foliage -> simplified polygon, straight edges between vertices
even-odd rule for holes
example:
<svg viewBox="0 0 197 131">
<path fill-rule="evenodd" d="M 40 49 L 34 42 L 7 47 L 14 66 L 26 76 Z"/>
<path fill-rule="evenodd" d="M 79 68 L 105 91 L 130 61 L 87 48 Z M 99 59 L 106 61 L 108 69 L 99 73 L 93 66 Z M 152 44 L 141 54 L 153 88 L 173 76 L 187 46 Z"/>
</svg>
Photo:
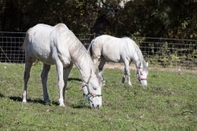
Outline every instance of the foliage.
<svg viewBox="0 0 197 131">
<path fill-rule="evenodd" d="M 196 38 L 197 36 L 197 31 L 196 33 L 197 26 L 195 21 L 197 20 L 196 9 L 197 3 L 196 1 L 186 0 L 175 0 L 171 1 L 161 0 L 142 0 L 140 1 L 136 0 L 132 3 L 128 3 L 125 8 L 119 16 L 117 23 L 114 28 L 113 26 L 110 31 L 114 29 L 116 30 L 114 30 L 118 35 L 120 31 L 121 33 L 125 35 L 143 36 L 156 37 L 160 37 L 181 38 Z"/>
<path fill-rule="evenodd" d="M 3 4 L 4 2 L 5 4 L 1 6 L 5 6 L 5 10 L 2 9 L 2 13 L 1 17 L 5 22 L 1 22 L 1 30 L 16 31 L 24 31 L 38 23 L 44 23 L 53 25 L 62 22 L 69 26 L 72 30 L 78 32 L 78 33 L 87 32 L 87 27 L 89 24 L 87 19 L 90 19 L 86 16 L 88 16 L 88 10 L 86 5 L 88 2 L 81 1 L 65 0 L 54 1 L 50 0 L 36 0 L 30 1 L 22 0 L 12 1 L 2 0 Z M 20 18 L 13 17 L 9 17 L 13 15 L 14 16 L 20 16 Z M 14 27 L 10 25 L 14 24 Z"/>
<path fill-rule="evenodd" d="M 175 0 L 171 1 L 163 0 L 135 0 L 131 2 L 128 2 L 123 10 L 116 14 L 116 22 L 107 29 L 106 33 L 114 35 L 127 36 L 132 36 L 130 35 L 139 36 L 181 38 L 197 38 L 197 23 L 196 25 L 197 17 L 197 7 L 196 9 L 197 4 L 196 0 Z M 75 34 L 89 33 L 91 28 L 99 14 L 90 9 L 95 4 L 96 0 L 60 0 L 56 1 L 50 0 L 34 0 L 30 1 L 24 0 L 0 0 L 0 30 L 7 31 L 25 31 L 29 28 L 38 23 L 44 23 L 53 25 L 62 22 L 66 24 Z M 116 8 L 118 4 L 118 0 L 106 0 L 106 4 L 113 8 Z"/>
<path fill-rule="evenodd" d="M 155 65 L 160 65 L 163 67 L 184 67 L 188 69 L 192 69 L 196 68 L 197 62 L 196 60 L 197 56 L 196 50 L 195 50 L 197 46 L 197 42 L 196 40 L 186 39 L 180 39 L 164 38 L 144 37 L 131 37 L 139 46 L 146 60 L 152 65 L 157 66 Z"/>
<path fill-rule="evenodd" d="M 0 64 L 0 71 L 1 72 L 0 79 L 0 127 L 2 131 L 7 130 L 41 130 L 45 131 L 52 130 L 114 130 L 129 130 L 134 131 L 139 130 L 143 131 L 162 130 L 197 130 L 197 102 L 196 73 L 179 72 L 171 71 L 161 71 L 154 69 L 149 70 L 148 82 L 148 86 L 144 87 L 140 86 L 139 83 L 135 77 L 135 71 L 131 70 L 131 79 L 134 86 L 130 87 L 126 84 L 122 84 L 120 83 L 123 72 L 115 69 L 113 70 L 106 69 L 104 73 L 106 80 L 106 85 L 102 88 L 103 100 L 103 106 L 100 110 L 88 108 L 88 104 L 83 108 L 79 108 L 85 98 L 82 94 L 81 89 L 81 78 L 76 68 L 72 69 L 69 79 L 68 88 L 66 94 L 66 107 L 59 107 L 57 102 L 58 98 L 57 80 L 54 65 L 49 73 L 48 88 L 52 103 L 51 106 L 47 105 L 44 105 L 43 100 L 40 76 L 42 65 L 38 64 L 33 65 L 29 84 L 28 93 L 29 103 L 26 104 L 21 102 L 23 83 L 23 73 L 24 67 L 23 65 L 9 64 Z"/>
</svg>

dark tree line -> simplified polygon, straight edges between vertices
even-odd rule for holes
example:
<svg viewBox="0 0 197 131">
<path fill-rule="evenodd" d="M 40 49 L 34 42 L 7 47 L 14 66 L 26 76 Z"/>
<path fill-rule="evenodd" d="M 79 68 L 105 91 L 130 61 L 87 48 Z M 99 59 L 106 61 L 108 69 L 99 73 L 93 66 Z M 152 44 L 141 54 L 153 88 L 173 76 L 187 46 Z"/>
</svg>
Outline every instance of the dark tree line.
<svg viewBox="0 0 197 131">
<path fill-rule="evenodd" d="M 182 38 L 197 38 L 197 0 L 172 0 L 174 1 L 166 0 L 133 0 L 129 2 L 125 5 L 124 9 L 118 9 L 117 6 L 120 2 L 120 0 L 100 0 L 104 4 L 101 6 L 97 5 L 99 0 L 31 0 L 0 0 L 0 31 L 24 31 L 38 23 L 44 23 L 52 25 L 62 22 L 66 24 L 75 34 L 85 34 L 97 32 L 102 33 L 107 33 L 112 35 L 127 36 L 132 36 L 130 35 L 139 36 L 161 37 Z M 99 22 L 102 22 L 102 20 L 106 20 L 102 26 L 102 23 L 100 28 Z M 98 24 L 98 29 L 96 24 Z"/>
</svg>

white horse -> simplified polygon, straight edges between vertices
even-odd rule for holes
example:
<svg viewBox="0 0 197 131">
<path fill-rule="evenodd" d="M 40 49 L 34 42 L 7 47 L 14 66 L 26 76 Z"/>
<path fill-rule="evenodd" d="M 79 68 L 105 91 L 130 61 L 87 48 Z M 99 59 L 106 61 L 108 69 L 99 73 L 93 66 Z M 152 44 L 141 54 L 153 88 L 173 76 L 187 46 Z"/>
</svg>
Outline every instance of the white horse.
<svg viewBox="0 0 197 131">
<path fill-rule="evenodd" d="M 47 89 L 47 79 L 49 70 L 51 65 L 55 65 L 58 77 L 59 99 L 60 106 L 65 106 L 64 102 L 65 94 L 65 90 L 67 83 L 68 76 L 74 64 L 78 69 L 82 77 L 83 84 L 82 86 L 84 95 L 88 96 L 91 108 L 98 108 L 102 106 L 102 99 L 101 92 L 102 84 L 101 77 L 97 74 L 92 60 L 90 56 L 85 48 L 78 39 L 73 33 L 73 32 L 69 30 L 65 24 L 60 23 L 55 26 L 51 26 L 43 24 L 38 24 L 27 31 L 25 39 L 23 46 L 23 49 L 25 49 L 25 64 L 24 79 L 24 83 L 23 102 L 27 102 L 27 84 L 30 76 L 30 72 L 32 65 L 32 63 L 36 61 L 36 59 L 40 60 L 43 64 L 43 69 L 41 74 L 44 102 L 49 103 L 50 101 Z"/>
<path fill-rule="evenodd" d="M 88 50 L 92 57 L 94 63 L 95 65 L 100 58 L 100 63 L 98 67 L 98 68 L 101 73 L 102 74 L 103 72 L 103 68 L 106 62 L 110 61 L 111 62 L 116 62 L 118 63 L 123 62 L 124 64 L 124 75 L 122 79 L 122 83 L 126 82 L 125 81 L 125 79 L 127 80 L 129 85 L 132 85 L 130 79 L 130 74 L 129 65 L 131 64 L 132 60 L 135 62 L 136 70 L 137 68 L 137 72 L 136 74 L 138 79 L 142 85 L 147 85 L 148 65 L 148 64 L 144 59 L 141 51 L 137 45 L 134 41 L 127 37 L 121 38 L 117 38 L 112 36 L 106 35 L 101 35 L 92 40 L 90 45 L 89 46 Z M 103 75 L 102 75 L 103 78 L 102 78 L 104 82 L 104 79 Z"/>
</svg>

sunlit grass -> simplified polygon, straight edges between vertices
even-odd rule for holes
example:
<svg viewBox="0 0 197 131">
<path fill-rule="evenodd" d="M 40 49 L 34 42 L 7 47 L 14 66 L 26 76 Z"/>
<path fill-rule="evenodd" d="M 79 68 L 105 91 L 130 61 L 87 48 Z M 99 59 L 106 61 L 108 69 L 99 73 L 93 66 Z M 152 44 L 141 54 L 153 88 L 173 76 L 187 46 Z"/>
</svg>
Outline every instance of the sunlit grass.
<svg viewBox="0 0 197 131">
<path fill-rule="evenodd" d="M 49 93 L 52 104 L 50 105 L 45 105 L 43 100 L 40 76 L 42 65 L 38 63 L 32 67 L 31 76 L 29 81 L 28 94 L 29 103 L 22 103 L 23 77 L 24 65 L 12 64 L 0 64 L 0 130 L 40 130 L 44 131 L 55 130 L 117 130 L 129 130 L 133 131 L 138 130 L 169 130 L 197 130 L 197 74 L 193 73 L 166 71 L 150 70 L 148 78 L 148 86 L 146 87 L 141 86 L 135 76 L 135 71 L 131 71 L 131 81 L 133 85 L 131 88 L 128 84 L 121 84 L 121 80 L 123 72 L 120 70 L 116 70 L 106 69 L 104 72 L 106 83 L 102 90 L 103 98 L 103 107 L 100 109 L 90 109 L 87 102 L 84 108 L 79 108 L 82 104 L 85 98 L 82 94 L 81 89 L 81 77 L 76 68 L 72 70 L 69 78 L 68 87 L 66 94 L 66 107 L 58 107 L 58 97 L 57 78 L 54 66 L 49 73 L 48 85 Z"/>
</svg>

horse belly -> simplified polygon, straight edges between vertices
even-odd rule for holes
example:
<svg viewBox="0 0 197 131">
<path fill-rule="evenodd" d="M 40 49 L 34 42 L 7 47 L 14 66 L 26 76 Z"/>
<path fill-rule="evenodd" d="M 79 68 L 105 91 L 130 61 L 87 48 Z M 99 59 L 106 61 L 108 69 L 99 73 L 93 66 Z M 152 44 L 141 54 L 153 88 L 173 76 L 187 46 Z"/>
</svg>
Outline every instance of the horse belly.
<svg viewBox="0 0 197 131">
<path fill-rule="evenodd" d="M 121 56 L 113 53 L 111 54 L 108 52 L 107 54 L 103 54 L 103 56 L 107 61 L 112 62 L 120 62 L 121 61 L 120 57 Z"/>
<path fill-rule="evenodd" d="M 106 44 L 105 47 L 103 50 L 102 54 L 104 58 L 108 61 L 113 62 L 120 62 L 121 58 L 120 57 L 120 53 L 119 48 L 114 48 L 110 45 L 107 46 Z"/>
<path fill-rule="evenodd" d="M 35 54 L 36 58 L 40 61 L 46 64 L 51 65 L 55 64 L 55 62 L 51 56 L 50 54 L 46 53 L 40 53 L 38 54 L 39 53 Z"/>
<path fill-rule="evenodd" d="M 50 50 L 50 47 L 49 47 L 45 45 L 41 45 L 41 43 L 38 47 L 37 44 L 34 44 L 32 47 L 32 49 L 33 53 L 37 60 L 38 59 L 40 61 L 49 65 L 51 65 L 55 64 L 55 62 L 52 57 L 52 54 Z"/>
<path fill-rule="evenodd" d="M 43 56 L 39 57 L 41 56 L 38 56 L 38 59 L 44 63 L 50 65 L 54 65 L 55 63 L 55 62 L 51 57 Z"/>
</svg>

